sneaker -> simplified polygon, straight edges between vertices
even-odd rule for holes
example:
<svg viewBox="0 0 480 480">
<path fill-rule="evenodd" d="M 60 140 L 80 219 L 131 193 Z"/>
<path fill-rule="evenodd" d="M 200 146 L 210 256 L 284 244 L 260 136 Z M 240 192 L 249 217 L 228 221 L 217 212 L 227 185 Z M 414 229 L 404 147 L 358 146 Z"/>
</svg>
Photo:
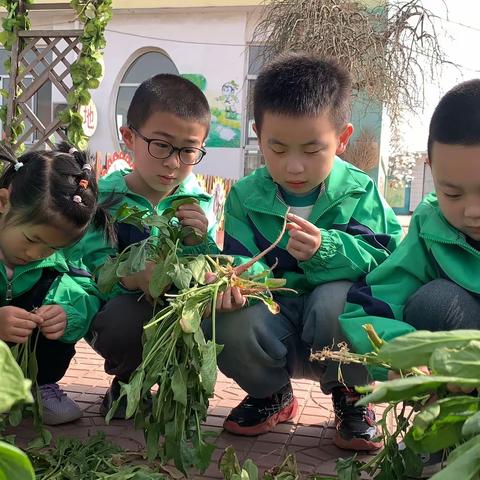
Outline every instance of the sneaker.
<svg viewBox="0 0 480 480">
<path fill-rule="evenodd" d="M 55 384 L 47 384 L 39 386 L 40 396 L 43 412 L 43 424 L 51 426 L 58 425 L 74 421 L 82 417 L 82 412 L 77 403 L 68 397 L 66 393 L 61 389 L 58 384 L 54 383 Z"/>
<path fill-rule="evenodd" d="M 336 434 L 334 438 L 334 444 L 338 447 L 344 449 L 360 451 L 367 451 L 376 450 L 382 447 L 382 442 L 377 438 L 380 436 L 375 421 L 375 414 L 371 406 L 355 406 L 356 403 L 362 396 L 350 388 L 337 387 L 332 390 L 332 397 L 335 415 Z"/>
<path fill-rule="evenodd" d="M 223 425 L 224 429 L 235 434 L 249 436 L 254 436 L 266 433 L 270 431 L 279 423 L 286 422 L 296 415 L 298 408 L 298 403 L 293 393 L 290 383 L 269 397 L 261 399 L 255 398 L 251 396 L 246 396 L 241 403 L 230 412 Z"/>
<path fill-rule="evenodd" d="M 100 413 L 104 416 L 106 416 L 112 407 L 115 401 L 119 398 L 121 390 L 119 380 L 116 376 L 112 382 L 110 386 L 106 392 L 103 398 L 102 403 L 100 406 Z M 126 417 L 127 402 L 127 398 L 125 395 L 120 401 L 117 408 L 112 417 L 112 419 L 117 419 L 124 420 Z"/>
</svg>

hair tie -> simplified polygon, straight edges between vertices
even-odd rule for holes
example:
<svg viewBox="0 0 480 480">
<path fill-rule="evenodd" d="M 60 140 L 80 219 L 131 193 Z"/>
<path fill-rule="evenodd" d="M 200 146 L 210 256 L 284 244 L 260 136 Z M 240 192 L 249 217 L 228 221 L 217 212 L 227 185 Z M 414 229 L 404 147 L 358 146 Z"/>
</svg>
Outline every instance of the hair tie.
<svg viewBox="0 0 480 480">
<path fill-rule="evenodd" d="M 82 166 L 82 170 L 85 170 L 92 171 L 92 166 L 89 164 L 85 164 Z"/>
<path fill-rule="evenodd" d="M 68 153 L 73 155 L 75 153 L 79 151 L 74 147 L 73 147 L 69 149 Z"/>
<path fill-rule="evenodd" d="M 79 187 L 85 189 L 87 189 L 89 184 L 88 180 L 84 179 L 83 179 L 79 181 Z"/>
<path fill-rule="evenodd" d="M 21 162 L 16 162 L 14 165 L 14 170 L 17 172 L 19 172 L 17 171 L 25 165 Z"/>
<path fill-rule="evenodd" d="M 82 203 L 82 197 L 79 195 L 74 195 L 72 198 L 73 202 L 78 203 Z"/>
</svg>

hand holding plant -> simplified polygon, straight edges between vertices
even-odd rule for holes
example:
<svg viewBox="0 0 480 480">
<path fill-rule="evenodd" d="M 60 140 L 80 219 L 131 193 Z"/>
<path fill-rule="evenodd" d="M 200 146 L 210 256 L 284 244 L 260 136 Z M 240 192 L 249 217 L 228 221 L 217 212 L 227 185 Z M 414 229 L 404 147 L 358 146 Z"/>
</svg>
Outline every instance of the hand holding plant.
<svg viewBox="0 0 480 480">
<path fill-rule="evenodd" d="M 63 336 L 67 323 L 67 316 L 65 310 L 59 305 L 43 305 L 36 310 L 36 314 L 43 318 L 43 321 L 39 328 L 42 334 L 49 340 L 56 340 Z"/>
<path fill-rule="evenodd" d="M 322 239 L 320 229 L 306 220 L 296 215 L 290 213 L 286 216 L 289 222 L 287 226 L 290 236 L 286 249 L 293 257 L 299 261 L 306 261 L 312 258 L 321 246 Z"/>
<path fill-rule="evenodd" d="M 14 306 L 5 306 L 0 308 L 0 339 L 4 341 L 19 344 L 27 342 L 33 330 L 42 324 L 43 318 L 37 314 L 28 311 Z"/>
<path fill-rule="evenodd" d="M 193 246 L 201 243 L 204 239 L 207 233 L 208 227 L 208 220 L 202 208 L 196 203 L 181 204 L 176 210 L 175 215 L 178 219 L 183 227 L 190 227 L 194 232 L 186 236 L 183 241 L 183 244 L 189 246 Z"/>
</svg>

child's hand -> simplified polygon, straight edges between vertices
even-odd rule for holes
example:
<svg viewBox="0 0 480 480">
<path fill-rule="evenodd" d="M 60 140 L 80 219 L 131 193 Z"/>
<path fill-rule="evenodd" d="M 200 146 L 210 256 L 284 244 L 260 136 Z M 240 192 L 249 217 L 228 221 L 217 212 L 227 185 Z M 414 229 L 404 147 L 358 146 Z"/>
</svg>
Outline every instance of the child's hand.
<svg viewBox="0 0 480 480">
<path fill-rule="evenodd" d="M 193 203 L 189 204 L 183 204 L 176 210 L 175 214 L 182 226 L 194 228 L 198 235 L 193 234 L 186 237 L 183 241 L 184 244 L 188 246 L 193 246 L 201 243 L 207 234 L 208 226 L 208 220 L 202 208 L 198 204 Z"/>
<path fill-rule="evenodd" d="M 0 308 L 0 339 L 6 342 L 19 343 L 25 343 L 28 339 L 34 329 L 42 324 L 43 318 L 37 314 L 14 306 L 6 306 Z"/>
<path fill-rule="evenodd" d="M 223 292 L 219 292 L 217 298 L 216 307 L 216 311 L 221 312 L 231 312 L 240 309 L 244 307 L 247 299 L 241 293 L 238 287 L 229 287 Z M 205 274 L 205 280 L 207 284 L 212 283 L 216 280 L 216 274 L 209 272 Z M 209 305 L 205 312 L 204 317 L 207 317 L 211 315 L 211 306 Z"/>
<path fill-rule="evenodd" d="M 36 314 L 43 318 L 43 321 L 39 328 L 42 334 L 49 340 L 56 340 L 63 336 L 67 323 L 67 316 L 65 310 L 59 305 L 43 305 L 36 310 Z"/>
<path fill-rule="evenodd" d="M 321 232 L 316 226 L 304 219 L 296 215 L 290 213 L 286 216 L 289 222 L 287 226 L 290 236 L 286 249 L 293 257 L 299 261 L 305 261 L 311 259 L 321 246 Z"/>
<path fill-rule="evenodd" d="M 149 286 L 153 271 L 156 265 L 155 262 L 148 261 L 143 271 L 121 278 L 121 283 L 126 289 L 131 290 L 142 290 L 144 293 L 147 300 L 152 304 L 153 300 L 150 294 Z"/>
</svg>

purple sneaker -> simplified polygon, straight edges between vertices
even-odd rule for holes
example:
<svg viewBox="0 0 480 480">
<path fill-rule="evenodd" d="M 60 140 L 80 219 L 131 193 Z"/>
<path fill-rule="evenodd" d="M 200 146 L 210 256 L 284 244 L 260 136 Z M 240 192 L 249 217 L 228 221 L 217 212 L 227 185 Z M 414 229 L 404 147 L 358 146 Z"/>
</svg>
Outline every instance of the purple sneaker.
<svg viewBox="0 0 480 480">
<path fill-rule="evenodd" d="M 60 385 L 56 384 L 47 384 L 39 386 L 40 393 L 43 410 L 43 422 L 47 425 L 58 425 L 74 421 L 78 419 L 82 416 L 82 412 L 78 405 L 71 399 L 67 395 L 59 386 Z"/>
</svg>

